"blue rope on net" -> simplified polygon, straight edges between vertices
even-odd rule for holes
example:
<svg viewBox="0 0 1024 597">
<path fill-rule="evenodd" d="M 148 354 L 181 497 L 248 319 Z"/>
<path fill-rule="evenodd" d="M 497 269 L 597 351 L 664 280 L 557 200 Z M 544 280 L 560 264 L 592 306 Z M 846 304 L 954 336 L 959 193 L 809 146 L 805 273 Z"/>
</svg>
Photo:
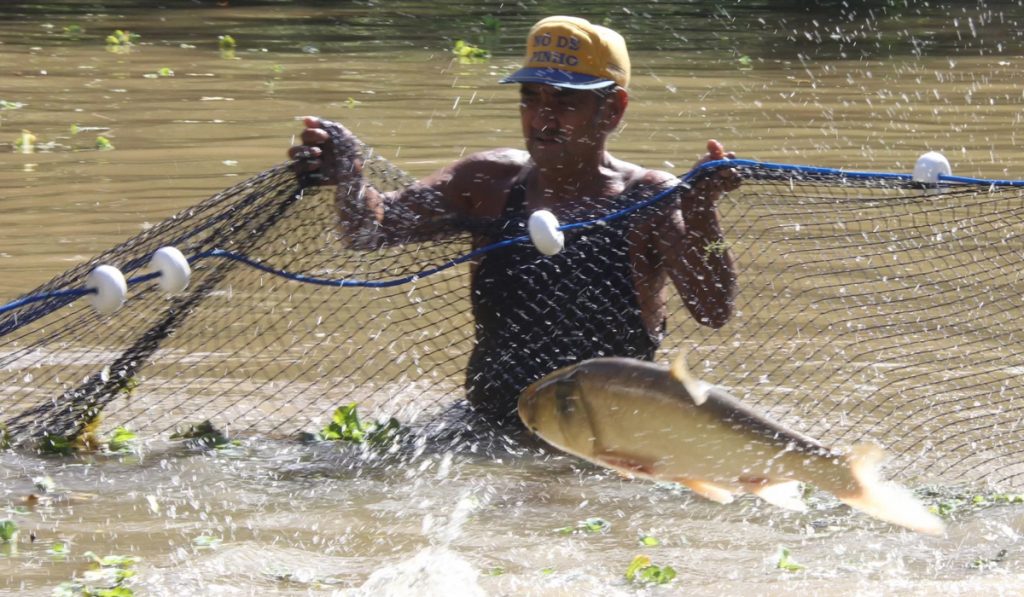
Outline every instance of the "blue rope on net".
<svg viewBox="0 0 1024 597">
<path fill-rule="evenodd" d="M 805 175 L 835 176 L 856 179 L 897 180 L 909 183 L 915 181 L 911 174 L 845 170 L 841 169 L 767 162 L 735 158 L 712 161 L 696 167 L 679 177 L 677 183 L 643 200 L 598 218 L 558 225 L 557 231 L 564 232 L 610 223 L 663 200 L 703 175 L 722 168 L 746 167 Z M 336 287 L 388 288 L 407 284 L 475 259 L 485 254 L 513 245 L 532 242 L 528 234 L 493 243 L 464 254 L 439 265 L 405 276 L 382 280 L 340 279 L 324 278 L 295 273 L 268 266 L 243 254 L 223 249 L 215 249 L 199 252 L 187 258 L 190 265 L 212 258 L 228 259 L 285 279 L 313 285 Z M 71 288 L 25 296 L 0 306 L 0 316 L 38 303 L 46 303 L 29 312 L 34 319 L 64 307 L 77 299 L 97 292 L 96 288 Z M 1024 186 L 1024 180 L 1004 180 L 973 178 L 939 174 L 934 187 L 947 183 L 986 186 Z M 151 281 L 160 277 L 159 271 L 126 279 L 129 286 Z M 124 268 L 131 272 L 144 265 L 146 257 L 132 259 Z M 20 326 L 15 322 L 0 327 L 0 336 Z"/>
</svg>

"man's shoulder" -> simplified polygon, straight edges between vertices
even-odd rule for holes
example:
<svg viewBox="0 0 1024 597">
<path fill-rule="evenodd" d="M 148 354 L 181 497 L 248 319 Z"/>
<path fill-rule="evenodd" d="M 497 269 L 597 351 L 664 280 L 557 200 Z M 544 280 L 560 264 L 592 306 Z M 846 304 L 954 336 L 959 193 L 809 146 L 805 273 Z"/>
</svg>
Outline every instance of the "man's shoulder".
<svg viewBox="0 0 1024 597">
<path fill-rule="evenodd" d="M 521 170 L 529 160 L 529 154 L 524 150 L 509 148 L 497 148 L 473 153 L 458 160 L 452 167 L 456 172 L 464 170 L 473 171 L 487 170 L 495 172 L 505 171 L 515 173 Z"/>
</svg>

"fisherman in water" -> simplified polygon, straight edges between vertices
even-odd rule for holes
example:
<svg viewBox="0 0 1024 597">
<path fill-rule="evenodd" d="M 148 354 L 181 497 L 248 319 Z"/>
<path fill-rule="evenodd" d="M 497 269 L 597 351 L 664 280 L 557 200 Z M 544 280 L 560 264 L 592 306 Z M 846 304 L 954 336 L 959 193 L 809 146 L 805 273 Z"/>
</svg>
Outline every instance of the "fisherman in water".
<svg viewBox="0 0 1024 597">
<path fill-rule="evenodd" d="M 653 360 L 665 330 L 669 285 L 674 286 L 692 316 L 703 325 L 718 329 L 732 316 L 737 276 L 720 226 L 716 203 L 724 192 L 739 188 L 740 176 L 726 167 L 688 188 L 667 172 L 652 170 L 612 157 L 605 146 L 623 118 L 629 99 L 630 60 L 621 34 L 579 18 L 556 16 L 538 21 L 529 32 L 525 66 L 500 82 L 520 84 L 520 115 L 526 150 L 502 148 L 471 154 L 404 188 L 386 193 L 371 186 L 363 175 L 359 140 L 339 124 L 307 116 L 300 144 L 288 152 L 310 171 L 318 171 L 324 183 L 336 185 L 336 205 L 347 243 L 365 248 L 441 237 L 467 230 L 458 223 L 488 221 L 500 223 L 489 230 L 473 230 L 475 247 L 526 234 L 527 216 L 535 210 L 548 209 L 563 223 L 605 215 L 665 189 L 677 189 L 665 199 L 604 225 L 567 233 L 564 250 L 553 256 L 542 255 L 531 244 L 516 244 L 486 254 L 473 265 L 470 290 L 476 342 L 467 367 L 465 386 L 470 406 L 498 425 L 518 422 L 515 412 L 518 394 L 531 383 L 560 367 L 603 355 Z M 697 164 L 734 157 L 713 139 Z"/>
</svg>

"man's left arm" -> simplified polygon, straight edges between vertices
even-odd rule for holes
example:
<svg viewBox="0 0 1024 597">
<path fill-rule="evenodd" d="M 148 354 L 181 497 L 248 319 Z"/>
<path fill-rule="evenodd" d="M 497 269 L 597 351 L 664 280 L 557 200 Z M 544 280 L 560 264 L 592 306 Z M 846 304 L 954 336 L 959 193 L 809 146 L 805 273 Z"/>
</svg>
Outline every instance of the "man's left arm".
<svg viewBox="0 0 1024 597">
<path fill-rule="evenodd" d="M 737 278 L 731 253 L 720 224 L 717 203 L 723 194 L 739 187 L 741 181 L 738 173 L 730 168 L 721 168 L 702 177 L 689 188 L 681 186 L 677 194 L 678 200 L 671 203 L 655 225 L 654 249 L 661 265 L 673 283 L 693 317 L 702 324 L 715 328 L 721 327 L 732 317 L 737 289 Z M 717 141 L 709 141 L 707 154 L 698 161 L 697 165 L 710 161 L 734 157 L 731 152 L 725 153 Z"/>
</svg>

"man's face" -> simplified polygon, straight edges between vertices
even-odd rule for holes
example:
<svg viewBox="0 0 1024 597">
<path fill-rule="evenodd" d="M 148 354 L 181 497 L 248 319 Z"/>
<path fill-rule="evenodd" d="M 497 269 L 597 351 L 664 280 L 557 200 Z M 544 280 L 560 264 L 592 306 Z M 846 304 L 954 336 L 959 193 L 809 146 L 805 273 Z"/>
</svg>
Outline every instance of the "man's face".
<svg viewBox="0 0 1024 597">
<path fill-rule="evenodd" d="M 615 107 L 615 92 L 596 90 L 578 90 L 525 82 L 521 87 L 520 111 L 524 137 L 527 149 L 536 163 L 555 161 L 574 155 L 589 154 L 603 149 L 606 138 L 618 123 L 619 116 Z"/>
</svg>

